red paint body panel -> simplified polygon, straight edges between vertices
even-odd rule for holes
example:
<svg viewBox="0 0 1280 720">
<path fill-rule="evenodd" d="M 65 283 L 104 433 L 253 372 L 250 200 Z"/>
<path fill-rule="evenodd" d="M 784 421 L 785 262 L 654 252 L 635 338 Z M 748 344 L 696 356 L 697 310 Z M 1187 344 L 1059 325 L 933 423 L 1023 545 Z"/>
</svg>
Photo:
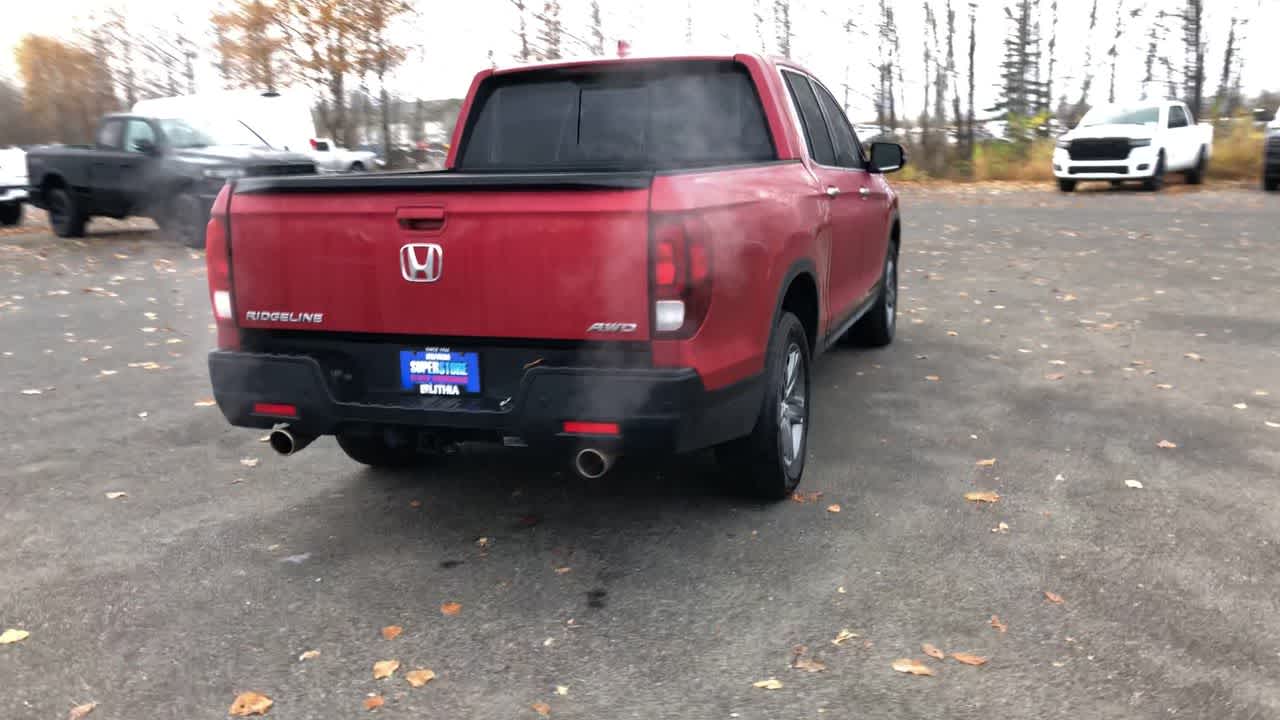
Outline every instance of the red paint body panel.
<svg viewBox="0 0 1280 720">
<path fill-rule="evenodd" d="M 233 265 L 238 315 L 242 327 L 313 329 L 357 333 L 500 338 L 587 339 L 587 327 L 600 321 L 636 324 L 626 340 L 648 339 L 648 190 L 624 190 L 407 192 L 394 193 L 237 195 L 232 202 Z M 400 252 L 405 244 L 432 244 L 441 248 L 439 280 L 433 282 L 409 282 L 402 276 Z M 434 217 L 443 212 L 443 227 L 432 232 L 407 229 L 396 220 L 412 208 L 432 208 Z M 247 311 L 323 313 L 322 324 L 301 324 L 245 320 Z"/>
</svg>

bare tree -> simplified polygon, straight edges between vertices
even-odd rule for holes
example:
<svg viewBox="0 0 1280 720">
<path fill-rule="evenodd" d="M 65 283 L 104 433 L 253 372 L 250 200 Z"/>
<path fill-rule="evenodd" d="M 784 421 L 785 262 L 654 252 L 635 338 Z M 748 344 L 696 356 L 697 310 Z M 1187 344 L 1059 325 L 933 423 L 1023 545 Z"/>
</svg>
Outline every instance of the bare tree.
<svg viewBox="0 0 1280 720">
<path fill-rule="evenodd" d="M 604 37 L 599 0 L 592 0 L 590 7 L 590 24 L 591 50 L 594 56 L 604 56 Z"/>
<path fill-rule="evenodd" d="M 1089 24 L 1088 33 L 1085 40 L 1086 48 L 1084 67 L 1084 78 L 1082 82 L 1081 93 L 1074 114 L 1077 118 L 1082 115 L 1088 104 L 1089 96 L 1094 77 L 1093 56 L 1093 39 L 1097 24 L 1098 0 L 1093 0 L 1089 17 Z"/>
<path fill-rule="evenodd" d="M 976 0 L 970 0 L 969 7 L 969 24 L 968 69 L 968 106 L 966 124 L 965 156 L 972 159 L 973 151 L 976 145 L 975 128 L 975 82 L 976 78 L 975 65 L 976 43 L 976 16 L 977 4 Z"/>
<path fill-rule="evenodd" d="M 554 60 L 562 58 L 562 51 L 563 29 L 560 17 L 560 4 L 558 0 L 545 0 L 542 13 L 538 17 L 541 23 L 538 34 L 538 40 L 541 47 L 540 57 L 545 60 Z"/>
<path fill-rule="evenodd" d="M 960 142 L 961 130 L 963 126 L 963 118 L 961 114 L 960 95 L 960 88 L 955 56 L 956 14 L 952 4 L 952 0 L 946 0 L 945 8 L 947 28 L 947 75 L 954 89 L 952 93 L 952 114 L 955 125 L 955 136 L 958 143 Z"/>
<path fill-rule="evenodd" d="M 1217 93 L 1214 103 L 1215 114 L 1233 115 L 1236 108 L 1237 100 L 1232 83 L 1233 62 L 1236 51 L 1238 17 L 1232 16 L 1230 23 L 1230 29 L 1224 53 L 1223 65 Z"/>
<path fill-rule="evenodd" d="M 1184 57 L 1184 100 L 1190 106 L 1195 117 L 1199 118 L 1203 112 L 1203 100 L 1205 80 L 1205 60 L 1207 41 L 1205 37 L 1203 0 L 1186 0 L 1180 17 L 1183 27 Z"/>
<path fill-rule="evenodd" d="M 790 0 L 774 0 L 774 20 L 778 47 L 778 51 L 783 57 L 791 58 L 792 37 L 792 30 Z"/>
<path fill-rule="evenodd" d="M 520 41 L 520 51 L 517 58 L 520 62 L 528 62 L 532 55 L 528 36 L 526 10 L 526 5 L 525 0 L 509 0 L 517 10 L 519 22 L 518 37 Z"/>
<path fill-rule="evenodd" d="M 762 0 L 753 0 L 753 17 L 755 29 L 759 45 L 760 52 L 763 53 L 767 52 L 767 44 L 764 30 L 765 18 L 761 8 L 761 4 Z"/>
<path fill-rule="evenodd" d="M 900 50 L 900 45 L 893 6 L 885 0 L 879 0 L 880 18 L 877 29 L 878 33 L 879 63 L 877 67 L 879 81 L 876 100 L 877 120 L 883 133 L 886 128 L 896 131 L 898 126 L 894 68 L 901 72 L 901 65 L 898 61 Z"/>
<path fill-rule="evenodd" d="M 1050 7 L 1050 33 L 1047 45 L 1048 57 L 1048 64 L 1044 95 L 1046 103 L 1045 109 L 1048 110 L 1048 104 L 1053 102 L 1053 92 L 1057 55 L 1057 33 L 1059 17 L 1058 10 L 1058 0 L 1052 0 Z"/>
<path fill-rule="evenodd" d="M 1116 100 L 1116 85 L 1117 65 L 1120 42 L 1129 23 L 1124 22 L 1122 18 L 1125 6 L 1125 0 L 1117 0 L 1115 30 L 1113 36 L 1113 42 L 1108 52 L 1110 60 L 1110 76 L 1108 102 L 1113 104 Z M 1143 8 L 1139 7 L 1129 11 L 1129 21 L 1135 20 L 1141 15 Z"/>
<path fill-rule="evenodd" d="M 1148 28 L 1147 39 L 1147 48 L 1144 63 L 1144 77 L 1142 83 L 1142 99 L 1147 99 L 1150 94 L 1150 88 L 1155 79 L 1155 67 L 1159 53 L 1159 48 L 1164 42 L 1167 31 L 1164 22 L 1166 15 L 1165 11 L 1160 11 L 1153 18 Z"/>
</svg>

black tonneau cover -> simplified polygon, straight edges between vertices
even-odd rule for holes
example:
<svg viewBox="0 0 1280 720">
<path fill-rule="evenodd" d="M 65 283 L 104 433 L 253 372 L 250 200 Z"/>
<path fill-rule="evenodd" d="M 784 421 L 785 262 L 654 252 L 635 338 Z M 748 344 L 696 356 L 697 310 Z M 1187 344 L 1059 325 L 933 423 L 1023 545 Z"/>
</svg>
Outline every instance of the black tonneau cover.
<svg viewBox="0 0 1280 720">
<path fill-rule="evenodd" d="M 235 182 L 234 191 L 238 194 L 307 193 L 341 193 L 395 191 L 504 190 L 593 189 L 641 189 L 649 187 L 655 174 L 651 171 L 558 172 L 536 173 L 466 173 L 447 171 L 411 172 L 246 178 Z"/>
</svg>

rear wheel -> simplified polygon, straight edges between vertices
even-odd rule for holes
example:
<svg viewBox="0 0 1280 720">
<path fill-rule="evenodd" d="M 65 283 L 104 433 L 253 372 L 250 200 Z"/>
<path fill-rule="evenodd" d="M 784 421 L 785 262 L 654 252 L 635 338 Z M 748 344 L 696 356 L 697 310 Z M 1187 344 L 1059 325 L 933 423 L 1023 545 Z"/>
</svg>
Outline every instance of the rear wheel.
<svg viewBox="0 0 1280 720">
<path fill-rule="evenodd" d="M 1184 174 L 1187 184 L 1194 185 L 1199 185 L 1203 183 L 1205 174 L 1207 169 L 1207 154 L 1203 147 L 1199 152 L 1195 166 Z"/>
<path fill-rule="evenodd" d="M 208 221 L 209 211 L 194 194 L 184 192 L 176 196 L 170 203 L 162 222 L 166 229 L 176 241 L 187 247 L 199 249 L 205 247 L 205 231 Z"/>
<path fill-rule="evenodd" d="M 802 324 L 793 313 L 783 312 L 771 336 L 766 362 L 764 398 L 751 434 L 716 448 L 718 461 L 734 488 L 762 500 L 781 500 L 789 497 L 799 483 L 804 469 L 809 425 L 810 361 L 809 344 Z"/>
<path fill-rule="evenodd" d="M 1280 174 L 1264 177 L 1263 186 L 1267 192 L 1275 192 L 1280 191 Z"/>
<path fill-rule="evenodd" d="M 21 223 L 23 215 L 23 209 L 21 201 L 17 201 L 9 203 L 0 203 L 0 226 L 15 226 Z"/>
<path fill-rule="evenodd" d="M 356 161 L 351 164 L 350 168 L 350 172 L 362 172 L 366 169 L 364 164 L 360 161 Z"/>
<path fill-rule="evenodd" d="M 373 467 L 384 468 L 404 468 L 422 464 L 426 457 L 418 451 L 415 434 L 391 429 L 372 428 L 339 432 L 336 436 L 337 443 L 347 456 L 356 462 Z"/>
<path fill-rule="evenodd" d="M 69 191 L 61 187 L 55 187 L 46 191 L 46 205 L 48 212 L 50 225 L 57 236 L 65 238 L 81 237 L 85 234 L 86 217 Z"/>
<path fill-rule="evenodd" d="M 1156 166 L 1151 177 L 1145 180 L 1143 185 L 1144 189 L 1150 192 L 1157 192 L 1163 187 L 1164 183 L 1166 168 L 1166 160 L 1163 151 L 1161 151 L 1157 160 Z"/>
<path fill-rule="evenodd" d="M 1068 179 L 1058 179 L 1058 186 L 1060 191 L 1066 193 L 1074 192 L 1077 185 L 1077 181 Z"/>
</svg>

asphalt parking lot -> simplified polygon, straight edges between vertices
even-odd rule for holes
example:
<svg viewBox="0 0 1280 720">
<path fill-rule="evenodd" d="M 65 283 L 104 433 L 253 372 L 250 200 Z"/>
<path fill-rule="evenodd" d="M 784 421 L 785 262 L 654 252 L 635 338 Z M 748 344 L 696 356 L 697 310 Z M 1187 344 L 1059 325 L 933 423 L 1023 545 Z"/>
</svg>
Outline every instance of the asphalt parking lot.
<svg viewBox="0 0 1280 720">
<path fill-rule="evenodd" d="M 147 223 L 95 223 L 83 242 L 59 240 L 35 227 L 0 239 L 0 626 L 31 633 L 0 648 L 0 718 L 63 718 L 74 705 L 98 702 L 90 718 L 223 718 L 238 692 L 256 690 L 274 700 L 269 717 L 601 718 L 1280 718 L 1280 202 L 1252 189 L 1171 187 L 1163 193 L 1088 191 L 1066 196 L 1038 188 L 905 189 L 899 341 L 883 351 L 837 350 L 819 360 L 808 471 L 798 499 L 764 507 L 722 494 L 706 456 L 663 463 L 628 457 L 602 481 L 587 481 L 517 450 L 472 447 L 432 469 L 402 475 L 362 470 L 325 438 L 293 458 L 275 457 L 255 432 L 230 428 L 210 406 L 205 355 L 213 343 L 201 255 L 160 240 Z M 437 679 L 413 689 L 403 677 L 412 668 L 432 668 Z M 935 675 L 896 673 L 893 662 L 916 658 Z M 375 661 L 400 661 L 392 678 L 373 680 Z M 995 491 L 996 503 L 966 501 L 966 492 Z M 953 651 L 987 658 L 981 667 L 955 661 Z M 370 713 L 362 705 L 371 692 L 386 703 Z M 949 654 L 942 662 L 926 656 L 922 642 Z M 404 632 L 389 641 L 379 631 L 393 624 Z"/>
</svg>

